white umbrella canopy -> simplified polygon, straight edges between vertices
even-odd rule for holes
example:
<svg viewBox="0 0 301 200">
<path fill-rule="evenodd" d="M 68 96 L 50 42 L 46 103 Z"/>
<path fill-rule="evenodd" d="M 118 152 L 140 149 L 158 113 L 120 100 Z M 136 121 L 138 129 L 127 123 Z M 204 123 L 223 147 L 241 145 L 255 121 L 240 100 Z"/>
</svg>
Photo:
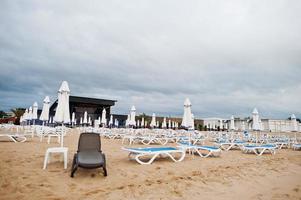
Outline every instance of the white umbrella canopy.
<svg viewBox="0 0 301 200">
<path fill-rule="evenodd" d="M 148 122 L 146 120 L 145 122 L 145 127 L 149 126 L 148 125 Z"/>
<path fill-rule="evenodd" d="M 111 125 L 109 126 L 113 125 L 113 115 L 110 115 L 109 125 Z"/>
<path fill-rule="evenodd" d="M 24 121 L 28 120 L 28 109 L 26 109 L 23 115 L 23 119 Z"/>
<path fill-rule="evenodd" d="M 159 128 L 159 121 L 156 122 L 156 127 Z"/>
<path fill-rule="evenodd" d="M 74 125 L 75 121 L 75 112 L 72 113 L 72 119 L 71 121 Z"/>
<path fill-rule="evenodd" d="M 130 115 L 128 113 L 127 118 L 125 124 L 126 127 L 128 127 L 130 122 Z"/>
<path fill-rule="evenodd" d="M 70 90 L 67 81 L 63 81 L 60 88 L 58 92 L 58 102 L 54 118 L 55 122 L 63 124 L 70 123 L 70 117 L 69 102 Z M 62 127 L 61 140 L 61 145 L 63 148 L 63 140 L 64 138 L 63 129 Z"/>
<path fill-rule="evenodd" d="M 164 117 L 162 125 L 162 128 L 166 128 L 167 126 L 166 121 L 166 117 Z"/>
<path fill-rule="evenodd" d="M 28 110 L 28 118 L 26 119 L 31 120 L 32 120 L 32 107 L 30 106 Z"/>
<path fill-rule="evenodd" d="M 169 129 L 172 128 L 171 121 L 169 118 L 168 123 L 168 127 Z"/>
<path fill-rule="evenodd" d="M 116 118 L 114 123 L 115 127 L 118 127 L 119 125 L 119 123 L 117 119 Z"/>
<path fill-rule="evenodd" d="M 60 88 L 58 92 L 58 103 L 55 114 L 54 119 L 55 122 L 64 124 L 69 123 L 70 123 L 70 117 L 69 102 L 70 90 L 67 81 L 63 81 Z"/>
<path fill-rule="evenodd" d="M 230 122 L 230 130 L 235 130 L 234 116 L 232 114 Z"/>
<path fill-rule="evenodd" d="M 255 107 L 252 113 L 252 120 L 253 118 L 252 129 L 255 131 L 260 131 L 261 129 L 259 122 L 259 114 L 257 109 Z"/>
<path fill-rule="evenodd" d="M 103 124 L 105 126 L 107 124 L 106 117 L 106 112 L 105 107 L 102 112 L 101 124 Z"/>
<path fill-rule="evenodd" d="M 244 132 L 246 130 L 245 123 L 243 120 L 242 124 L 242 128 L 241 128 Z"/>
<path fill-rule="evenodd" d="M 223 128 L 223 122 L 224 121 L 220 120 L 220 123 L 219 127 L 220 125 L 220 130 L 224 129 Z"/>
<path fill-rule="evenodd" d="M 38 103 L 36 102 L 35 101 L 33 105 L 32 116 L 33 121 L 34 120 L 38 119 L 37 113 L 38 109 Z"/>
<path fill-rule="evenodd" d="M 46 121 L 49 120 L 49 116 L 50 102 L 49 96 L 46 96 L 43 101 L 43 106 L 42 111 L 40 116 L 40 120 L 42 121 Z"/>
<path fill-rule="evenodd" d="M 130 114 L 130 118 L 129 125 L 134 126 L 136 126 L 136 119 L 135 121 L 136 110 L 135 106 L 132 106 L 131 109 Z"/>
<path fill-rule="evenodd" d="M 144 127 L 145 125 L 144 117 L 142 117 L 141 123 L 141 127 Z"/>
<path fill-rule="evenodd" d="M 136 125 L 138 127 L 140 127 L 141 123 L 140 125 L 140 120 L 137 120 Z"/>
<path fill-rule="evenodd" d="M 192 123 L 194 123 L 192 117 L 191 106 L 192 106 L 190 101 L 187 97 L 184 102 L 184 112 L 183 116 L 182 123 L 181 125 L 186 128 L 191 129 L 189 128 L 194 128 L 194 124 Z"/>
<path fill-rule="evenodd" d="M 88 119 L 88 123 L 91 127 L 92 123 L 91 118 L 89 115 Z"/>
<path fill-rule="evenodd" d="M 86 110 L 84 113 L 83 124 L 88 124 L 88 115 Z"/>
<path fill-rule="evenodd" d="M 155 127 L 156 125 L 156 116 L 154 112 L 152 115 L 152 119 L 150 125 L 151 127 Z"/>
<path fill-rule="evenodd" d="M 80 125 L 84 124 L 83 123 L 83 119 L 84 118 L 80 117 Z"/>
<path fill-rule="evenodd" d="M 292 127 L 291 131 L 293 132 L 297 132 L 298 130 L 298 126 L 297 122 L 296 117 L 293 113 L 291 116 L 291 121 Z"/>
</svg>

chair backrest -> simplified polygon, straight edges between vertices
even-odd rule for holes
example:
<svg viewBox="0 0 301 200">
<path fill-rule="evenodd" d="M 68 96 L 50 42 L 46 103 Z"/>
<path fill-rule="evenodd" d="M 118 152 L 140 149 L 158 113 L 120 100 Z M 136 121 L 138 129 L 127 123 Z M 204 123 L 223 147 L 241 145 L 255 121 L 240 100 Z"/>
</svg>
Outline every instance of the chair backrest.
<svg viewBox="0 0 301 200">
<path fill-rule="evenodd" d="M 82 151 L 101 151 L 101 144 L 100 135 L 96 133 L 81 133 L 79 140 L 78 146 L 78 150 L 79 152 Z"/>
</svg>

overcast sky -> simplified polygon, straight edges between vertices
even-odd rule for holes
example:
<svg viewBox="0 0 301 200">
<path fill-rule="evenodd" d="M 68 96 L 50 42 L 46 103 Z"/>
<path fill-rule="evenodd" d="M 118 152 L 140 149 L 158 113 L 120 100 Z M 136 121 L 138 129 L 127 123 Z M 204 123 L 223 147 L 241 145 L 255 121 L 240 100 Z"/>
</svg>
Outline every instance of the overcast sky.
<svg viewBox="0 0 301 200">
<path fill-rule="evenodd" d="M 261 116 L 272 118 L 287 118 L 293 113 L 300 118 L 301 112 L 301 0 L 276 0 L 266 1 L 262 0 L 186 1 L 175 0 L 98 1 L 56 1 L 52 0 L 46 1 L 21 1 L 1 0 L 0 8 L 0 110 L 8 110 L 13 107 L 29 107 L 36 100 L 41 108 L 44 95 L 50 95 L 52 102 L 56 97 L 58 88 L 63 80 L 68 80 L 72 95 L 113 99 L 119 100 L 112 112 L 123 114 L 127 113 L 131 105 L 135 105 L 138 113 L 182 116 L 184 98 L 189 97 L 192 103 L 192 110 L 196 117 L 218 117 L 229 118 L 232 114 L 236 116 L 249 116 L 253 108 L 257 107 Z"/>
</svg>

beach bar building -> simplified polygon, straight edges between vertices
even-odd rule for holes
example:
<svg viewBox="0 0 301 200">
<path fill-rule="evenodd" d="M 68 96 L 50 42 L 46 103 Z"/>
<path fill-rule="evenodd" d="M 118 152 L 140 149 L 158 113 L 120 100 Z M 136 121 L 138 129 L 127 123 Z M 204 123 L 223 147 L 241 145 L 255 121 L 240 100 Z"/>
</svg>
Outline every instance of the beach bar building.
<svg viewBox="0 0 301 200">
<path fill-rule="evenodd" d="M 102 99 L 85 97 L 74 96 L 70 96 L 69 98 L 70 116 L 74 111 L 78 125 L 79 123 L 80 117 L 84 118 L 84 112 L 87 111 L 88 115 L 91 119 L 93 121 L 99 117 L 101 117 L 103 109 L 107 110 L 106 111 L 106 117 L 108 121 L 110 119 L 111 111 L 111 107 L 114 106 L 117 101 L 115 100 Z M 52 105 L 50 108 L 50 116 L 54 116 L 58 101 L 56 100 Z"/>
</svg>

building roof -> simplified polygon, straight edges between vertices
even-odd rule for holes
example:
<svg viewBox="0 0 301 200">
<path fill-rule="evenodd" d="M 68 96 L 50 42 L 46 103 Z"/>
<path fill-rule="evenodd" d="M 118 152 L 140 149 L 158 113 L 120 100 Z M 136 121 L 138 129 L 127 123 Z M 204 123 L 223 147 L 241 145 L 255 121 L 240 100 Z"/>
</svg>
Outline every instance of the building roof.
<svg viewBox="0 0 301 200">
<path fill-rule="evenodd" d="M 106 106 L 114 106 L 117 101 L 117 100 L 100 99 L 94 98 L 85 97 L 73 96 L 69 96 L 69 102 L 70 104 L 74 103 L 85 104 L 90 104 Z M 59 100 L 56 100 L 52 105 L 50 108 L 50 110 L 52 110 L 57 107 L 57 101 Z"/>
<path fill-rule="evenodd" d="M 70 96 L 69 98 L 69 102 L 80 103 L 97 104 L 110 106 L 114 106 L 117 101 L 117 100 L 100 99 L 94 98 L 84 97 L 74 96 Z"/>
</svg>

